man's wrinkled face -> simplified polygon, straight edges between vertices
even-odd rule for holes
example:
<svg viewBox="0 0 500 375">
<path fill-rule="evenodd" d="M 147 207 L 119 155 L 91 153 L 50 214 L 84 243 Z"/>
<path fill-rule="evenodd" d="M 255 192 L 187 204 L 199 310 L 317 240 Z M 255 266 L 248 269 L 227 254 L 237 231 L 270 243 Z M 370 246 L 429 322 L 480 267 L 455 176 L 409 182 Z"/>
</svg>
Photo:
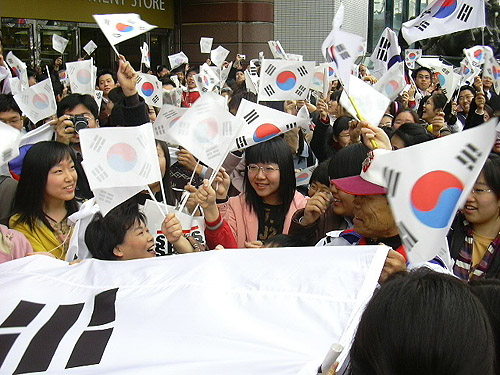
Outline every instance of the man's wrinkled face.
<svg viewBox="0 0 500 375">
<path fill-rule="evenodd" d="M 386 195 L 357 195 L 354 200 L 353 213 L 353 220 L 354 228 L 359 234 L 372 239 L 391 237 L 397 235 L 399 232 L 396 224 Z"/>
</svg>

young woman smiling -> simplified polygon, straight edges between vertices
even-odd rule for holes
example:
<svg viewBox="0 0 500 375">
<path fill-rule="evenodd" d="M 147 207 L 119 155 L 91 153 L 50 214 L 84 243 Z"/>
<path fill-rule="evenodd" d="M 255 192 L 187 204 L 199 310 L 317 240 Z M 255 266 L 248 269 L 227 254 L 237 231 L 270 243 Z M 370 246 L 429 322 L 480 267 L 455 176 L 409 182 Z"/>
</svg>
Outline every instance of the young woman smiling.
<svg viewBox="0 0 500 375">
<path fill-rule="evenodd" d="M 34 144 L 24 158 L 21 177 L 16 192 L 14 208 L 15 215 L 10 219 L 10 227 L 23 233 L 32 245 L 34 251 L 51 253 L 59 259 L 64 259 L 72 229 L 71 224 L 67 222 L 67 217 L 78 210 L 78 205 L 75 199 L 75 192 L 77 180 L 73 153 L 69 146 L 53 141 L 47 141 Z"/>
</svg>

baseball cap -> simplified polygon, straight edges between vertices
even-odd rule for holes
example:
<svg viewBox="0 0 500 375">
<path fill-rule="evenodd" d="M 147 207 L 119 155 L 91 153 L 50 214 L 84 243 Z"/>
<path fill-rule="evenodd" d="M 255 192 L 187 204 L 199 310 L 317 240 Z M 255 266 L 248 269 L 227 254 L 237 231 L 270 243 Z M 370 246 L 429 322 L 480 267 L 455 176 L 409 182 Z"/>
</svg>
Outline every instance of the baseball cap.
<svg viewBox="0 0 500 375">
<path fill-rule="evenodd" d="M 376 149 L 369 152 L 362 165 L 362 170 L 360 174 L 361 175 L 331 180 L 331 182 L 339 189 L 349 194 L 356 195 L 380 195 L 387 194 L 386 181 L 382 168 L 377 163 L 377 159 L 382 155 L 391 152 L 390 150 L 382 149 Z"/>
</svg>

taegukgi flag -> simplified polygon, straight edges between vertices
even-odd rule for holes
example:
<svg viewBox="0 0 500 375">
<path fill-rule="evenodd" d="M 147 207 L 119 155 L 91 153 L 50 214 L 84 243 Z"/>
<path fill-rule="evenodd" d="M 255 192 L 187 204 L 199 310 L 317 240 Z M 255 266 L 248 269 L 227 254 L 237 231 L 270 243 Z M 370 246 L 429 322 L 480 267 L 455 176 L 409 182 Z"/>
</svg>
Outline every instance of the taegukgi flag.
<svg viewBox="0 0 500 375">
<path fill-rule="evenodd" d="M 19 155 L 19 151 L 21 136 L 21 132 L 17 129 L 0 121 L 0 165 L 3 165 L 15 158 Z"/>
<path fill-rule="evenodd" d="M 422 56 L 422 50 L 420 49 L 406 49 L 405 52 L 405 62 L 408 68 L 411 69 L 415 69 L 415 64 L 418 59 Z"/>
<path fill-rule="evenodd" d="M 168 143 L 174 143 L 173 139 L 169 138 L 170 130 L 188 109 L 189 108 L 183 108 L 169 104 L 162 105 L 162 107 L 158 115 L 156 120 L 153 125 L 153 129 L 155 137 L 155 139 L 162 140 Z"/>
<path fill-rule="evenodd" d="M 108 214 L 111 210 L 120 204 L 124 202 L 138 193 L 146 189 L 144 186 L 129 186 L 125 187 L 121 187 L 105 188 L 100 188 L 92 189 L 95 197 L 96 203 L 98 204 L 99 210 L 104 216 Z"/>
<path fill-rule="evenodd" d="M 220 69 L 225 60 L 229 54 L 230 51 L 221 46 L 218 46 L 218 47 L 210 52 L 210 59 L 214 65 L 218 67 Z"/>
<path fill-rule="evenodd" d="M 242 128 L 241 132 L 234 141 L 232 150 L 244 149 L 255 144 L 266 141 L 288 131 L 300 126 L 305 126 L 309 124 L 309 118 L 303 118 L 299 117 L 261 105 L 243 99 L 238 109 L 237 116 L 239 119 L 243 120 L 245 124 Z"/>
<path fill-rule="evenodd" d="M 161 176 L 152 125 L 148 123 L 140 126 L 112 128 L 84 129 L 80 131 L 80 143 L 85 160 L 83 164 L 91 189 L 95 189 L 138 186 L 142 187 L 161 180 Z"/>
<path fill-rule="evenodd" d="M 445 249 L 441 248 L 457 210 L 463 206 L 480 172 L 496 138 L 495 127 L 499 120 L 495 118 L 486 123 L 459 133 L 388 153 L 379 157 L 377 169 L 380 178 L 385 179 L 388 198 L 410 261 L 415 263 L 429 261 L 437 255 L 442 259 L 446 258 Z M 439 158 L 428 158 L 433 154 L 440 154 Z"/>
<path fill-rule="evenodd" d="M 50 78 L 49 78 L 36 84 L 14 96 L 16 102 L 24 114 L 35 124 L 39 121 L 56 114 L 57 106 Z"/>
<path fill-rule="evenodd" d="M 10 51 L 6 56 L 5 60 L 14 73 L 16 77 L 20 80 L 20 87 L 21 91 L 26 90 L 29 86 L 26 64 L 18 58 Z"/>
<path fill-rule="evenodd" d="M 63 54 L 69 42 L 69 40 L 59 35 L 54 33 L 53 35 L 52 42 L 53 49 L 57 51 L 62 54 Z"/>
<path fill-rule="evenodd" d="M 67 73 L 70 83 L 72 93 L 86 94 L 94 96 L 95 86 L 95 80 L 93 70 L 93 58 L 81 61 L 71 62 L 66 63 L 67 69 Z"/>
<path fill-rule="evenodd" d="M 417 41 L 447 34 L 459 31 L 482 27 L 486 27 L 485 18 L 485 4 L 483 0 L 436 0 L 429 4 L 426 8 L 417 18 L 403 23 L 402 28 L 402 34 L 407 43 L 411 44 Z"/>
<path fill-rule="evenodd" d="M 480 68 L 484 63 L 487 56 L 494 56 L 492 49 L 488 46 L 478 45 L 467 49 L 463 49 L 464 54 L 465 56 L 473 67 Z"/>
<path fill-rule="evenodd" d="M 199 74 L 195 75 L 195 81 L 197 86 L 201 93 L 211 92 L 220 81 L 218 75 L 214 71 L 209 65 L 205 63 L 200 68 Z"/>
<path fill-rule="evenodd" d="M 392 101 L 394 101 L 405 87 L 406 86 L 406 82 L 404 74 L 404 62 L 396 62 L 373 86 L 373 88 L 387 97 Z"/>
<path fill-rule="evenodd" d="M 163 104 L 163 91 L 161 83 L 155 76 L 148 74 L 142 73 L 138 73 L 136 85 L 137 90 L 139 95 L 145 100 L 146 104 L 159 108 L 161 108 Z"/>
<path fill-rule="evenodd" d="M 83 48 L 84 50 L 87 54 L 89 57 L 97 48 L 97 46 L 93 40 L 90 40 Z"/>
<path fill-rule="evenodd" d="M 391 29 L 387 27 L 383 31 L 379 40 L 370 58 L 374 65 L 373 73 L 378 79 L 384 74 L 396 63 L 402 61 L 401 50 L 398 43 L 397 36 Z"/>
<path fill-rule="evenodd" d="M 489 77 L 493 82 L 495 92 L 500 96 L 500 65 L 493 55 L 494 54 L 487 54 L 489 55 L 485 58 L 485 62 L 483 68 L 483 77 Z"/>
<path fill-rule="evenodd" d="M 169 55 L 168 57 L 170 65 L 172 70 L 184 64 L 188 64 L 189 60 L 188 58 L 182 51 L 178 53 L 173 55 Z"/>
<path fill-rule="evenodd" d="M 143 44 L 143 47 L 140 47 L 141 53 L 141 63 L 145 65 L 148 68 L 150 68 L 150 53 L 148 44 L 145 41 Z"/>
<path fill-rule="evenodd" d="M 444 65 L 440 68 L 434 69 L 434 73 L 437 80 L 441 88 L 443 94 L 445 94 L 449 102 L 453 94 L 456 89 L 457 89 L 460 82 L 460 75 L 456 74 L 453 69 L 454 66 Z"/>
<path fill-rule="evenodd" d="M 258 99 L 260 101 L 300 100 L 305 99 L 307 96 L 310 84 L 313 78 L 315 66 L 315 62 L 308 62 L 302 61 L 298 62 L 272 59 L 264 59 L 261 68 Z"/>
<path fill-rule="evenodd" d="M 116 52 L 115 45 L 121 42 L 129 39 L 149 31 L 157 27 L 157 26 L 148 24 L 148 23 L 142 20 L 138 14 L 130 13 L 124 14 L 111 14 L 93 15 L 96 22 Z"/>
<path fill-rule="evenodd" d="M 279 41 L 268 41 L 268 44 L 274 59 L 288 60 L 287 55 L 284 50 Z"/>
<path fill-rule="evenodd" d="M 348 352 L 360 315 L 375 289 L 387 254 L 385 246 L 351 246 L 336 248 L 300 248 L 223 250 L 128 261 L 103 261 L 91 258 L 71 266 L 64 261 L 38 255 L 10 261 L 0 265 L 0 285 L 2 289 L 2 302 L 0 306 L 0 335 L 3 357 L 0 366 L 0 373 L 51 373 L 110 374 L 114 373 L 199 375 L 200 371 L 205 374 L 234 375 L 236 367 L 239 375 L 270 375 L 315 374 L 332 344 L 339 343 Z M 333 263 L 342 273 L 330 271 Z"/>
<path fill-rule="evenodd" d="M 200 47 L 201 53 L 210 53 L 211 51 L 212 46 L 213 42 L 213 38 L 209 37 L 201 37 L 200 40 Z"/>
</svg>

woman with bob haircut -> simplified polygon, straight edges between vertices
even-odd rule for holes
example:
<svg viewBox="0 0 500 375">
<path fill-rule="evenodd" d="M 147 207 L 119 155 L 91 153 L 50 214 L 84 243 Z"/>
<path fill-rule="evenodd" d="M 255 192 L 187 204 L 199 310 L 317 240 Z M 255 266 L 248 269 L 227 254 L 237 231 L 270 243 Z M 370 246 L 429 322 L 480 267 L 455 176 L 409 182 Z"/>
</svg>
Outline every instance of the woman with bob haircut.
<svg viewBox="0 0 500 375">
<path fill-rule="evenodd" d="M 401 125 L 396 129 L 395 129 L 390 138 L 393 150 L 396 150 L 414 145 L 435 139 L 435 137 L 426 130 L 422 125 L 414 123 L 406 123 Z"/>
<path fill-rule="evenodd" d="M 216 178 L 217 194 L 209 185 L 207 179 L 195 194 L 195 199 L 205 211 L 206 228 L 205 233 L 208 247 L 212 248 L 220 244 L 227 248 L 261 247 L 262 242 L 273 237 L 278 234 L 287 234 L 289 229 L 293 213 L 298 209 L 305 206 L 307 198 L 295 190 L 296 185 L 293 160 L 290 148 L 283 138 L 279 136 L 267 141 L 257 144 L 246 149 L 245 154 L 246 167 L 244 175 L 244 192 L 216 206 L 216 198 L 226 200 L 228 187 L 230 183 L 229 177 L 224 171 Z"/>
<path fill-rule="evenodd" d="M 70 147 L 59 142 L 51 141 L 45 141 L 34 144 L 27 153 L 23 161 L 22 172 L 17 188 L 15 197 L 14 210 L 15 215 L 10 218 L 10 227 L 24 234 L 36 252 L 48 252 L 60 259 L 64 259 L 67 250 L 72 229 L 72 225 L 66 219 L 79 209 L 75 196 L 77 177 L 74 154 Z"/>
<path fill-rule="evenodd" d="M 494 374 L 495 344 L 488 318 L 482 305 L 465 284 L 453 276 L 435 272 L 424 268 L 408 274 L 398 274 L 383 284 L 368 303 L 360 321 L 350 352 L 350 375 L 468 375 L 473 374 L 490 375 Z"/>
</svg>

